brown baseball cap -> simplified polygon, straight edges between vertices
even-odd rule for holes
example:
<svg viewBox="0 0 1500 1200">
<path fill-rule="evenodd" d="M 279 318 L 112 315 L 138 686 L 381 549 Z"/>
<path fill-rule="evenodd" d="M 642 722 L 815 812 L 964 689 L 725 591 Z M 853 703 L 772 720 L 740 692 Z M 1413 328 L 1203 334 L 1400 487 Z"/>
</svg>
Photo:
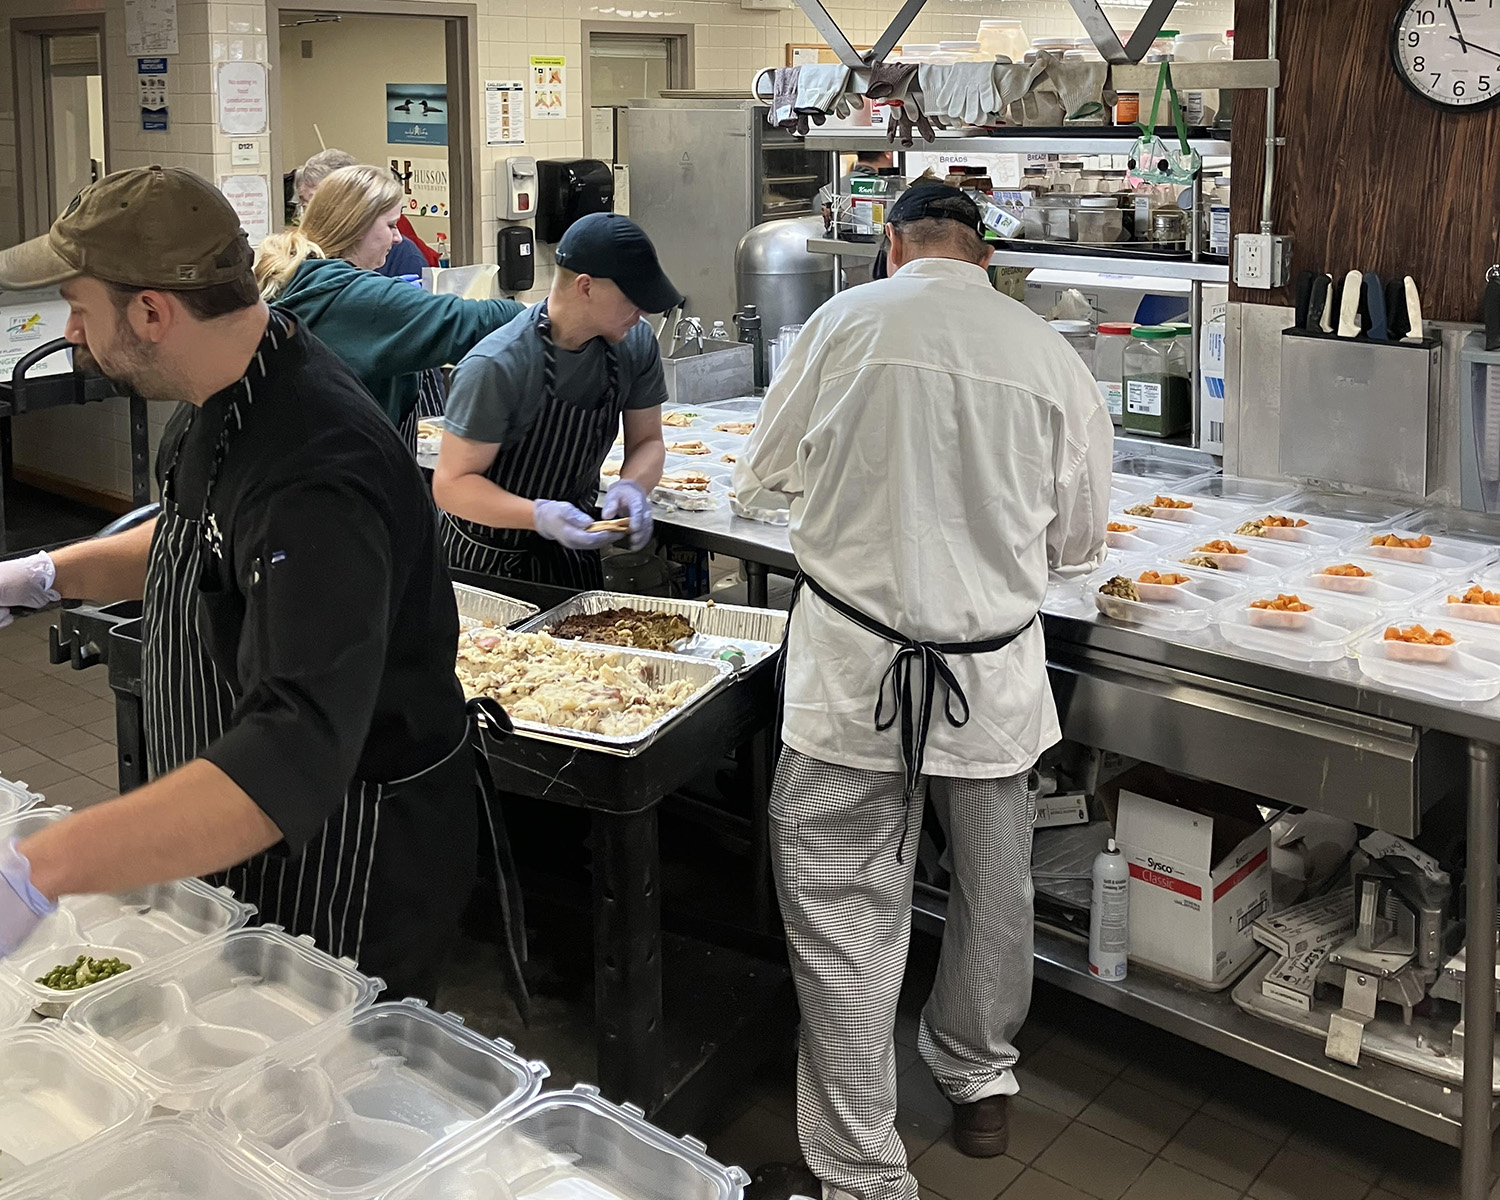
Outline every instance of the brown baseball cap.
<svg viewBox="0 0 1500 1200">
<path fill-rule="evenodd" d="M 45 235 L 0 252 L 0 288 L 19 290 L 53 285 L 84 275 L 124 286 L 170 290 L 197 290 L 243 277 L 253 262 L 253 253 L 238 216 L 221 192 L 187 169 L 153 166 L 115 172 L 81 191 Z"/>
</svg>

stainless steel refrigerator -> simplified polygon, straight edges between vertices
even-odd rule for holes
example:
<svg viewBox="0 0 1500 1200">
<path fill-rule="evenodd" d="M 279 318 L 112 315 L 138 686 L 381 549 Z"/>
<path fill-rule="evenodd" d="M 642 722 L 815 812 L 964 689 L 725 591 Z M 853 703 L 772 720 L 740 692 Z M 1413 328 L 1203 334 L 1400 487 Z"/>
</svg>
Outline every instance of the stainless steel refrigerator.
<svg viewBox="0 0 1500 1200">
<path fill-rule="evenodd" d="M 766 126 L 766 106 L 748 99 L 693 98 L 633 101 L 621 117 L 629 127 L 631 214 L 653 240 L 668 276 L 687 297 L 687 313 L 710 323 L 715 320 L 729 321 L 736 308 L 734 250 L 741 236 L 754 225 L 768 220 L 816 213 L 818 192 L 829 180 L 831 155 L 809 149 L 790 134 Z"/>
</svg>

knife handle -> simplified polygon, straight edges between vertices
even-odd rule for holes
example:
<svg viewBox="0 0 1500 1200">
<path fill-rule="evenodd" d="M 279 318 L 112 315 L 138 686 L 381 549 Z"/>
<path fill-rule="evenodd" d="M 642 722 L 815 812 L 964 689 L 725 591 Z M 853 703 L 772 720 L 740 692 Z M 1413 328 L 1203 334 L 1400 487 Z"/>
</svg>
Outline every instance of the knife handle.
<svg viewBox="0 0 1500 1200">
<path fill-rule="evenodd" d="M 1311 270 L 1303 270 L 1297 277 L 1295 288 L 1294 311 L 1294 324 L 1296 328 L 1304 330 L 1309 328 L 1310 311 L 1314 274 Z"/>
<path fill-rule="evenodd" d="M 1397 278 L 1387 282 L 1385 288 L 1386 316 L 1389 336 L 1391 340 L 1400 340 L 1411 330 L 1403 280 Z"/>
</svg>

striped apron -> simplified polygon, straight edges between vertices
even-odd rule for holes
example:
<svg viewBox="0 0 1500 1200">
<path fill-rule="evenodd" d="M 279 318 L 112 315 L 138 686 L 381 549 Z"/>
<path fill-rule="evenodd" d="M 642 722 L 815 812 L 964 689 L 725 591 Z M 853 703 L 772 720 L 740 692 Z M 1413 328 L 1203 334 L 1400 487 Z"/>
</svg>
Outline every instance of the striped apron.
<svg viewBox="0 0 1500 1200">
<path fill-rule="evenodd" d="M 501 909 L 518 924 L 513 866 L 506 877 L 508 842 L 476 788 L 477 733 L 472 722 L 469 733 L 439 761 L 412 776 L 388 782 L 354 781 L 324 827 L 298 854 L 267 851 L 209 880 L 257 906 L 260 921 L 282 925 L 292 934 L 309 934 L 330 954 L 356 959 L 367 973 L 385 978 L 390 996 L 433 999 L 443 961 L 456 936 L 476 878 L 480 811 L 488 816 L 499 881 L 513 885 L 501 898 Z M 211 500 L 229 440 L 265 371 L 260 354 L 241 383 L 245 394 L 229 407 L 210 471 L 203 515 L 191 518 L 175 503 L 175 458 L 164 475 L 161 512 L 149 551 L 142 617 L 142 693 L 148 779 L 155 779 L 199 755 L 230 726 L 237 699 L 235 662 L 216 662 L 213 647 L 236 644 L 244 619 L 244 603 L 234 588 L 225 586 L 229 570 Z M 525 945 L 512 934 L 507 965 L 517 980 Z M 267 343 L 274 351 L 279 330 L 274 313 Z M 454 803 L 455 791 L 474 798 L 476 803 Z"/>
<path fill-rule="evenodd" d="M 611 347 L 610 380 L 601 404 L 591 410 L 559 399 L 556 389 L 554 368 L 545 372 L 541 408 L 528 434 L 513 445 L 501 448 L 485 475 L 492 483 L 524 498 L 565 500 L 586 511 L 595 511 L 599 485 L 599 471 L 619 431 L 624 399 L 616 378 L 617 364 Z M 529 530 L 493 528 L 443 512 L 440 532 L 450 567 L 464 571 L 586 590 L 603 587 L 603 571 L 599 552 L 570 550 Z M 553 353 L 544 316 L 537 329 L 547 354 Z"/>
<path fill-rule="evenodd" d="M 415 405 L 403 420 L 400 427 L 401 436 L 415 457 L 417 452 L 419 433 L 419 425 L 422 420 L 445 415 L 446 387 L 442 370 L 435 368 L 420 372 L 419 390 Z"/>
</svg>

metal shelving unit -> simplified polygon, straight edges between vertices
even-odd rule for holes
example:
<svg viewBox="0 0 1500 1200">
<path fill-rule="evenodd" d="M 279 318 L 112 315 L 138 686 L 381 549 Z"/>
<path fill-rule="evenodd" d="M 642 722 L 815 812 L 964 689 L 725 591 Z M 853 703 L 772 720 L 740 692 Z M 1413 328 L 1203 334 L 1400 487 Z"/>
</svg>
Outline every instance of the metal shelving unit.
<svg viewBox="0 0 1500 1200">
<path fill-rule="evenodd" d="M 996 248 L 994 260 L 998 265 L 1096 273 L 1121 276 L 1185 279 L 1201 282 L 1228 284 L 1228 264 L 1128 257 L 1114 255 L 1083 255 L 1039 250 L 1032 252 Z M 877 252 L 876 244 L 851 242 L 826 238 L 810 238 L 807 244 L 809 251 L 838 257 L 873 260 Z"/>
<path fill-rule="evenodd" d="M 921 142 L 905 149 L 910 153 L 943 153 L 1021 154 L 1032 153 L 1119 154 L 1127 152 L 1137 135 L 1134 126 L 1124 127 L 1082 127 L 1039 134 L 1023 133 L 969 136 L 941 133 L 933 143 Z M 810 129 L 805 141 L 808 148 L 843 153 L 892 150 L 886 131 L 875 129 L 824 129 Z M 1212 132 L 1201 130 L 1189 137 L 1190 147 L 1207 157 L 1227 157 L 1230 153 L 1230 141 Z M 1176 138 L 1175 127 L 1160 127 L 1161 136 Z"/>
</svg>

